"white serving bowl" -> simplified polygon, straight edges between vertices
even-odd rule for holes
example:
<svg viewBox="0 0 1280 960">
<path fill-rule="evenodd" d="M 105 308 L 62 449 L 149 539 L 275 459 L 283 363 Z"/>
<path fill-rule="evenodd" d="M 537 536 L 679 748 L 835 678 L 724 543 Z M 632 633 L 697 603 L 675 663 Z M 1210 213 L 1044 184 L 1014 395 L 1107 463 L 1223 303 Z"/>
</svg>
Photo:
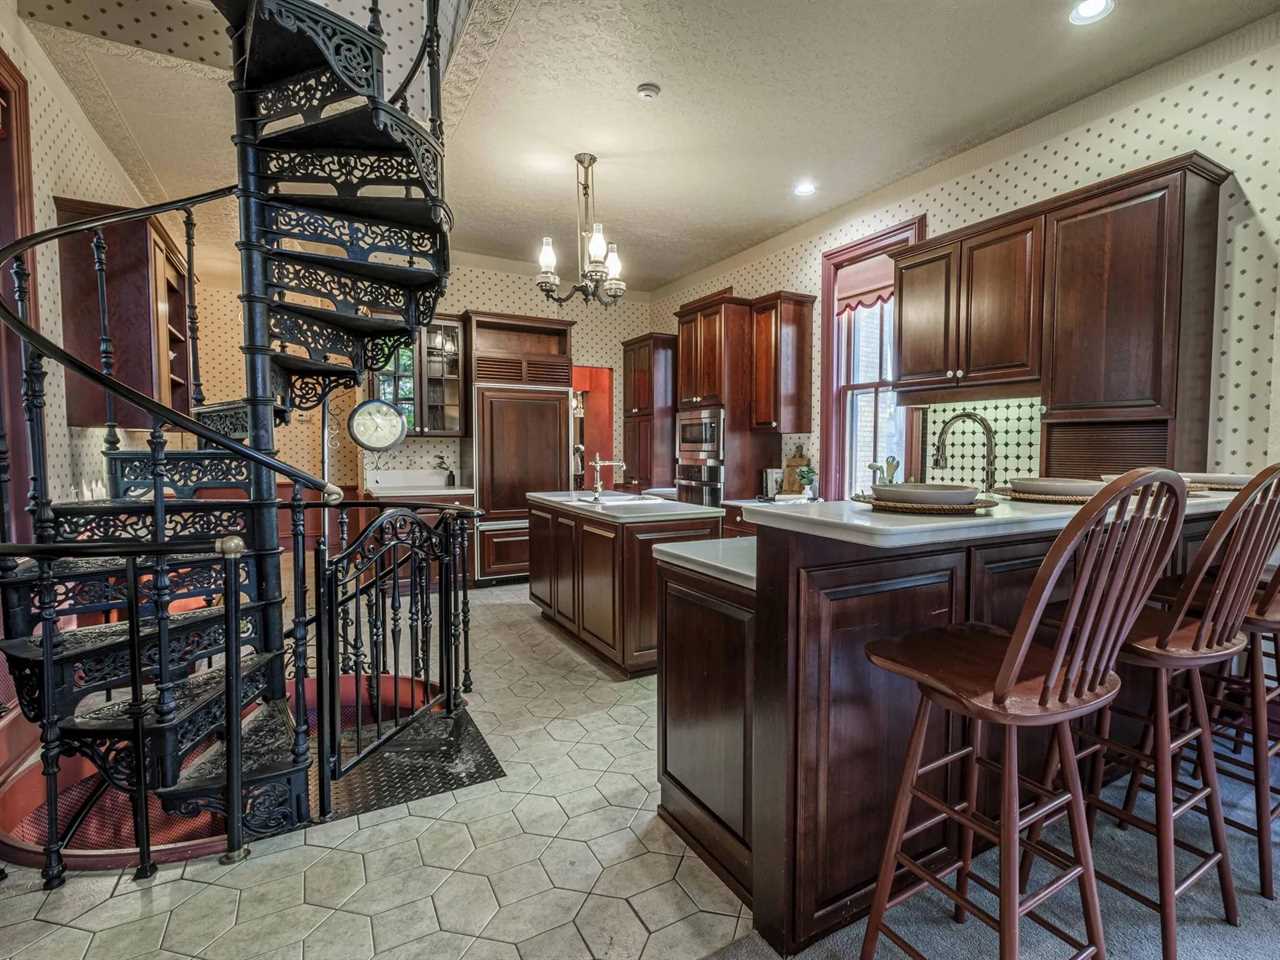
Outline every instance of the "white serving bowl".
<svg viewBox="0 0 1280 960">
<path fill-rule="evenodd" d="M 974 503 L 979 493 L 976 487 L 952 484 L 905 483 L 889 485 L 872 485 L 872 491 L 877 500 L 905 503 L 959 505 Z"/>
<path fill-rule="evenodd" d="M 1104 483 L 1100 481 L 1066 478 L 1016 478 L 1009 481 L 1010 487 L 1014 492 L 1028 495 L 1073 497 L 1092 496 L 1104 487 Z"/>
</svg>

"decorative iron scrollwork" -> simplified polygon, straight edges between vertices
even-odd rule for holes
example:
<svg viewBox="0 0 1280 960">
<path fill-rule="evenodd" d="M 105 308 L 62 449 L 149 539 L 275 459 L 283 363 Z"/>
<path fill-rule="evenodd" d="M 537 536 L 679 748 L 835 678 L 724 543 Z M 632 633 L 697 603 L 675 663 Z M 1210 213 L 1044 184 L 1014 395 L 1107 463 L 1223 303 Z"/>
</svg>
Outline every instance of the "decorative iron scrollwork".
<svg viewBox="0 0 1280 960">
<path fill-rule="evenodd" d="M 440 149 L 428 132 L 406 115 L 386 104 L 376 104 L 373 109 L 373 121 L 375 125 L 409 150 L 416 162 L 421 180 L 425 184 L 429 197 L 438 198 L 442 196 L 441 188 L 442 158 Z"/>
<path fill-rule="evenodd" d="M 349 21 L 315 4 L 300 4 L 290 0 L 261 0 L 258 7 L 261 18 L 273 19 L 284 28 L 308 35 L 322 52 L 337 76 L 356 94 L 379 98 L 383 95 L 382 45 Z"/>
<path fill-rule="evenodd" d="M 277 308 L 271 308 L 269 312 L 270 332 L 273 340 L 303 347 L 312 360 L 322 361 L 335 354 L 342 356 L 353 364 L 360 364 L 363 352 L 361 339 L 334 326 Z"/>
<path fill-rule="evenodd" d="M 385 368 L 397 354 L 400 349 L 411 347 L 413 343 L 413 335 L 378 337 L 367 339 L 364 344 L 364 352 L 363 365 L 366 370 L 375 371 Z"/>
<path fill-rule="evenodd" d="M 352 97 L 352 91 L 329 68 L 321 68 L 280 85 L 260 91 L 257 95 L 257 108 L 258 118 L 263 121 L 276 120 L 299 113 L 305 121 L 318 120 L 326 106 Z"/>
<path fill-rule="evenodd" d="M 267 227 L 269 231 L 292 239 L 333 245 L 343 248 L 352 259 L 367 261 L 372 253 L 386 253 L 417 257 L 429 256 L 437 250 L 436 232 L 412 227 L 337 216 L 270 203 L 267 207 Z M 423 223 L 431 222 L 431 204 L 422 200 Z"/>
<path fill-rule="evenodd" d="M 327 396 L 338 389 L 357 386 L 359 381 L 359 372 L 353 369 L 350 374 L 340 374 L 328 375 L 312 374 L 292 377 L 289 384 L 291 406 L 304 411 L 318 408 Z"/>
<path fill-rule="evenodd" d="M 55 509 L 56 539 L 62 542 L 81 540 L 131 540 L 148 539 L 152 536 L 153 520 L 150 511 L 140 512 L 103 504 L 98 512 L 79 512 L 71 513 Z M 231 507 L 201 509 L 169 507 L 165 515 L 165 535 L 167 539 L 186 538 L 211 538 L 247 530 L 245 510 Z"/>
<path fill-rule="evenodd" d="M 195 409 L 194 414 L 195 419 L 204 425 L 218 432 L 229 439 L 244 440 L 249 436 L 250 428 L 249 408 L 246 404 L 239 402 L 225 404 L 211 405 Z"/>
<path fill-rule="evenodd" d="M 321 153 L 272 150 L 263 152 L 264 164 L 263 177 L 270 180 L 303 183 L 324 183 L 332 185 L 339 196 L 356 196 L 362 188 L 374 186 L 389 186 L 422 191 L 425 185 L 412 158 L 404 155 L 330 152 Z"/>
<path fill-rule="evenodd" d="M 404 312 L 408 305 L 406 291 L 402 288 L 359 277 L 333 273 L 312 265 L 274 259 L 270 263 L 271 286 L 302 294 L 331 300 L 337 309 L 355 313 L 362 305 L 383 310 L 392 309 Z"/>
<path fill-rule="evenodd" d="M 248 461 L 236 458 L 176 451 L 166 454 L 165 488 L 180 498 L 192 498 L 197 490 L 205 488 L 233 488 L 248 489 L 250 477 Z M 122 451 L 108 455 L 109 485 L 111 497 L 141 497 L 152 493 L 152 462 L 149 454 Z"/>
</svg>

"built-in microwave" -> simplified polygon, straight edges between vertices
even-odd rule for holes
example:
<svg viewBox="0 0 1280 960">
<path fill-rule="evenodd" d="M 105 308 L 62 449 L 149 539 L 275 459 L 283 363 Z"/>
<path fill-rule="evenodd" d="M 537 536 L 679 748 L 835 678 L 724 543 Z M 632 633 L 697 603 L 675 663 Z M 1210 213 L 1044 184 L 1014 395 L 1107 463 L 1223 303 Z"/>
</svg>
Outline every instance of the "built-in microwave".
<svg viewBox="0 0 1280 960">
<path fill-rule="evenodd" d="M 725 413 L 723 407 L 714 407 L 679 412 L 677 416 L 677 459 L 681 462 L 703 462 L 722 463 L 724 458 L 724 447 Z"/>
</svg>

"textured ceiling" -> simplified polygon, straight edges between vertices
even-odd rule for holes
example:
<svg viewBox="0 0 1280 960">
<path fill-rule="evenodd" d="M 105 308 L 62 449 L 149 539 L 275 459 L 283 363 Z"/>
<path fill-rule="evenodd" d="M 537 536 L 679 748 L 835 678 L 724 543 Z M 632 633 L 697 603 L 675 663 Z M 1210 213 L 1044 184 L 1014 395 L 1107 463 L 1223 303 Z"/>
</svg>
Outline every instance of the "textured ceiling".
<svg viewBox="0 0 1280 960">
<path fill-rule="evenodd" d="M 1276 0 L 1118 0 L 1114 15 L 1088 28 L 1070 26 L 1068 0 L 478 0 L 472 15 L 491 7 L 515 7 L 448 146 L 448 192 L 457 217 L 455 246 L 476 253 L 532 261 L 542 234 L 554 234 L 563 266 L 573 251 L 573 153 L 588 150 L 601 156 L 596 176 L 599 215 L 619 245 L 629 283 L 648 289 L 728 256 L 911 172 L 1012 129 L 1280 8 Z M 806 200 L 792 196 L 791 187 L 800 175 L 814 178 L 819 192 Z M 660 99 L 642 103 L 633 91 L 642 80 L 661 84 Z"/>
<path fill-rule="evenodd" d="M 444 32 L 451 51 L 444 89 L 448 197 L 457 217 L 454 249 L 533 263 L 541 235 L 554 234 L 565 278 L 573 269 L 573 153 L 586 150 L 601 156 L 596 175 L 599 215 L 619 246 L 631 288 L 648 290 L 719 260 L 950 155 L 1007 131 L 1279 9 L 1280 0 L 1118 0 L 1115 14 L 1097 25 L 1077 29 L 1066 22 L 1071 0 L 445 0 Z M 207 0 L 18 0 L 20 9 L 108 144 L 149 200 L 176 197 L 221 185 L 234 179 L 228 75 L 218 61 L 222 24 Z M 381 0 L 387 29 L 389 82 L 393 86 L 415 51 L 423 0 Z M 214 242 L 204 252 L 202 273 L 235 276 L 234 207 L 206 213 L 201 233 Z M 327 5 L 363 23 L 366 0 L 326 0 Z M 660 99 L 642 103 L 633 91 L 644 80 L 662 84 Z M 790 188 L 801 175 L 817 181 L 817 195 L 796 199 Z"/>
</svg>

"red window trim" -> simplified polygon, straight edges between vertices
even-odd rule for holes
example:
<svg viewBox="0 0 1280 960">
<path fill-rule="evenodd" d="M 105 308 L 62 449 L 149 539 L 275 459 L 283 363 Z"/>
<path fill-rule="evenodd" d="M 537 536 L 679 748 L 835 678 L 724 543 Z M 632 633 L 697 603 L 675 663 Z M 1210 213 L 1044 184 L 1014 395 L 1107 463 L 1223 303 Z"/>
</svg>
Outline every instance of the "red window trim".
<svg viewBox="0 0 1280 960">
<path fill-rule="evenodd" d="M 820 492 L 825 499 L 842 499 L 845 481 L 842 442 L 846 429 L 846 416 L 836 385 L 837 352 L 833 349 L 835 334 L 835 281 L 838 270 L 853 263 L 889 252 L 921 240 L 925 235 L 925 214 L 848 244 L 822 253 L 821 324 Z"/>
</svg>

